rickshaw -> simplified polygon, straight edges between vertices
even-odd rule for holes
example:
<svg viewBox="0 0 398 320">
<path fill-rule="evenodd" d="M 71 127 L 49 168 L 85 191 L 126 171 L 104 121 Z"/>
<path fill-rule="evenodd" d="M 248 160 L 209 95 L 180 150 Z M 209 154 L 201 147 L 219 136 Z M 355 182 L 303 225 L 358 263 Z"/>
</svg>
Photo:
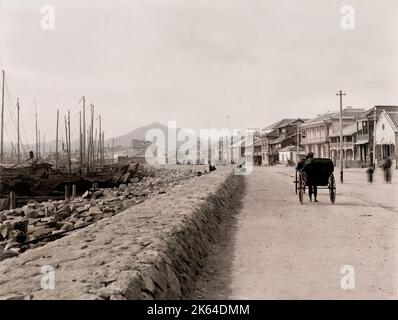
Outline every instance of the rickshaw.
<svg viewBox="0 0 398 320">
<path fill-rule="evenodd" d="M 298 193 L 300 203 L 303 204 L 304 193 L 306 186 L 317 186 L 317 189 L 329 189 L 329 197 L 332 204 L 336 203 L 335 202 L 336 196 L 336 185 L 334 175 L 334 166 L 332 160 L 327 158 L 312 158 L 307 160 L 303 163 L 299 164 L 296 169 L 296 175 L 295 184 L 296 194 Z"/>
</svg>

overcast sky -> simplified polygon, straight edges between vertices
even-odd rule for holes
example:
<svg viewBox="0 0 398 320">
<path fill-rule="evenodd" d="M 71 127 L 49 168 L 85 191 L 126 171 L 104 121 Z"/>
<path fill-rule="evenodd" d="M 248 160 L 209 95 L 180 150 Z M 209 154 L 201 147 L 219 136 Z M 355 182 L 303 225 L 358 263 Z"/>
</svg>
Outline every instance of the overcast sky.
<svg viewBox="0 0 398 320">
<path fill-rule="evenodd" d="M 178 127 L 200 128 L 227 127 L 227 114 L 231 115 L 231 128 L 263 127 L 284 117 L 312 117 L 325 111 L 338 109 L 338 99 L 335 94 L 340 89 L 346 90 L 345 105 L 368 108 L 375 104 L 398 104 L 398 19 L 398 0 L 321 1 L 317 0 L 142 0 L 121 1 L 109 0 L 28 1 L 0 0 L 0 67 L 6 70 L 7 85 L 13 104 L 19 96 L 26 138 L 34 140 L 34 102 L 36 98 L 40 129 L 49 139 L 55 136 L 56 109 L 71 110 L 74 127 L 78 126 L 79 99 L 83 95 L 96 106 L 96 110 L 103 115 L 106 137 L 116 136 L 155 121 L 176 120 Z M 341 29 L 341 7 L 347 3 L 355 7 L 355 30 Z M 40 23 L 43 16 L 40 12 L 41 7 L 47 4 L 55 8 L 55 30 L 43 30 Z"/>
</svg>

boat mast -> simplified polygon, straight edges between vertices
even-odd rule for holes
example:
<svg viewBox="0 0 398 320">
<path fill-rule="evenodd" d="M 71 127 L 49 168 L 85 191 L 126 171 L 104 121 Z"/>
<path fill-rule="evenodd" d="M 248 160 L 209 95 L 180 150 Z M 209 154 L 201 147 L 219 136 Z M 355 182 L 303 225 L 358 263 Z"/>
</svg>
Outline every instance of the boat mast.
<svg viewBox="0 0 398 320">
<path fill-rule="evenodd" d="M 17 98 L 17 159 L 18 165 L 20 162 L 20 126 L 19 128 L 20 123 L 19 119 L 20 115 L 20 111 L 19 98 Z"/>
<path fill-rule="evenodd" d="M 38 139 L 38 132 L 37 117 L 36 98 L 34 102 L 35 104 L 35 130 L 36 146 L 35 145 L 36 158 L 40 157 L 39 156 L 39 152 Z"/>
<path fill-rule="evenodd" d="M 70 112 L 68 109 L 68 138 L 67 136 L 69 148 L 67 149 L 69 150 L 68 157 L 69 170 L 69 174 L 73 173 L 72 172 L 71 165 L 71 139 L 70 122 Z"/>
<path fill-rule="evenodd" d="M 3 142 L 4 130 L 4 86 L 5 76 L 5 72 L 6 71 L 2 70 L 2 96 L 1 115 L 1 141 L 0 156 L 0 160 L 3 164 L 4 156 L 4 151 L 3 146 L 4 140 Z"/>
<path fill-rule="evenodd" d="M 56 170 L 58 173 L 59 162 L 58 145 L 58 137 L 59 139 L 58 135 L 59 121 L 59 110 L 57 110 L 57 114 L 56 129 Z"/>
<path fill-rule="evenodd" d="M 79 111 L 79 159 L 80 169 L 83 165 L 83 154 L 82 150 L 83 146 L 82 129 L 82 111 Z"/>
</svg>

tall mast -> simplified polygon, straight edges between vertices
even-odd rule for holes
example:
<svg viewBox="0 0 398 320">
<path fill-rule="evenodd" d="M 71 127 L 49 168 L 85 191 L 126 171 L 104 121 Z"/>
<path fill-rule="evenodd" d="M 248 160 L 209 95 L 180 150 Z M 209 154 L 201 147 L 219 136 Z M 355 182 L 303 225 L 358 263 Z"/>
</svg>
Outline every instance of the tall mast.
<svg viewBox="0 0 398 320">
<path fill-rule="evenodd" d="M 59 136 L 58 138 L 59 121 L 59 110 L 57 110 L 57 114 L 56 127 L 56 170 L 58 173 L 59 161 L 58 147 L 59 141 L 58 143 Z"/>
<path fill-rule="evenodd" d="M 99 115 L 99 135 L 98 148 L 99 162 L 101 166 L 102 164 L 102 154 L 101 156 L 102 152 L 101 150 L 102 148 L 102 137 L 101 120 L 101 115 Z"/>
<path fill-rule="evenodd" d="M 38 158 L 41 158 L 42 157 L 41 152 L 41 138 L 40 140 L 41 135 L 40 128 L 38 131 Z"/>
<path fill-rule="evenodd" d="M 85 96 L 82 97 L 83 103 L 83 113 L 82 117 L 83 121 L 82 127 L 83 126 L 82 130 L 83 134 L 82 141 L 82 158 L 83 164 L 85 164 L 85 160 L 86 144 L 86 129 L 85 112 Z"/>
<path fill-rule="evenodd" d="M 36 98 L 34 102 L 35 104 L 35 135 L 36 147 L 35 145 L 36 158 L 38 158 L 39 154 L 38 136 L 38 128 L 37 117 L 37 113 Z"/>
<path fill-rule="evenodd" d="M 46 137 L 44 133 L 43 137 L 43 141 L 44 139 L 43 144 L 43 159 L 45 159 L 45 150 L 46 138 L 45 140 Z"/>
<path fill-rule="evenodd" d="M 112 139 L 112 165 L 114 162 L 114 150 L 115 152 L 114 143 L 114 139 Z"/>
<path fill-rule="evenodd" d="M 94 106 L 95 105 L 91 104 L 91 153 L 91 162 L 93 162 L 94 158 Z"/>
<path fill-rule="evenodd" d="M 3 147 L 4 141 L 3 139 L 4 135 L 4 86 L 5 76 L 5 72 L 6 71 L 2 70 L 2 96 L 1 115 L 1 138 L 0 157 L 0 161 L 3 162 L 4 158 L 4 151 Z"/>
<path fill-rule="evenodd" d="M 104 158 L 105 154 L 104 156 L 105 151 L 104 148 L 105 150 L 104 141 L 105 133 L 103 130 L 102 135 L 102 137 L 101 142 L 102 140 L 101 156 L 101 164 L 104 165 Z"/>
<path fill-rule="evenodd" d="M 83 159 L 82 144 L 83 144 L 82 137 L 82 113 L 80 110 L 79 115 L 79 163 L 81 168 L 83 164 Z"/>
<path fill-rule="evenodd" d="M 68 138 L 67 136 L 68 142 L 68 151 L 69 151 L 68 155 L 69 171 L 70 175 L 72 173 L 71 170 L 71 139 L 70 122 L 70 112 L 68 109 Z"/>
<path fill-rule="evenodd" d="M 17 159 L 18 165 L 20 162 L 20 134 L 19 121 L 20 111 L 19 98 L 17 98 Z"/>
</svg>

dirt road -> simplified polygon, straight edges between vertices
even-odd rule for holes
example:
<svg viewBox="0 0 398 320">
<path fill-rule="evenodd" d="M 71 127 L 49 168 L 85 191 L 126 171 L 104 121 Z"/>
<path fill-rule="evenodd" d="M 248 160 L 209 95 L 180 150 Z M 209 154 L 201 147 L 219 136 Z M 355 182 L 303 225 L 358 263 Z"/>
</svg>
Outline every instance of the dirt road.
<svg viewBox="0 0 398 320">
<path fill-rule="evenodd" d="M 344 184 L 337 183 L 337 196 L 335 206 L 330 203 L 328 190 L 319 190 L 319 203 L 310 202 L 306 194 L 305 201 L 301 206 L 294 191 L 293 179 L 294 169 L 282 167 L 262 168 L 254 169 L 252 174 L 245 178 L 246 189 L 240 210 L 226 222 L 224 230 L 207 263 L 208 267 L 198 282 L 198 288 L 194 294 L 193 298 L 224 299 L 355 299 L 359 298 L 382 299 L 396 298 L 398 294 L 398 242 L 397 229 L 398 201 L 398 184 L 395 176 L 391 185 L 383 184 L 381 173 L 377 173 L 373 185 L 367 185 L 364 170 L 354 169 L 346 170 Z M 343 289 L 341 284 L 343 276 L 349 277 L 349 286 L 355 289 Z"/>
</svg>

